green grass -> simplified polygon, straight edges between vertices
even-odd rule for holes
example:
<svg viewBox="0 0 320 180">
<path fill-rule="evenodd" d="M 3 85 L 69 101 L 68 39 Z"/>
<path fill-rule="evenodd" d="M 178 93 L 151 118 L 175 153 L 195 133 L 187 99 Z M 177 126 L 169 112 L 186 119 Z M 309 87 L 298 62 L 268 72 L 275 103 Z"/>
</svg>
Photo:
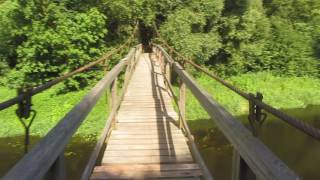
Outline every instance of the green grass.
<svg viewBox="0 0 320 180">
<path fill-rule="evenodd" d="M 264 95 L 264 99 L 263 101 L 279 109 L 305 108 L 308 105 L 320 105 L 320 79 L 305 77 L 279 77 L 266 72 L 261 72 L 259 73 L 250 73 L 228 78 L 227 81 L 244 91 L 254 93 L 258 91 Z M 196 82 L 204 89 L 212 95 L 212 97 L 225 107 L 228 111 L 237 116 L 247 114 L 248 110 L 248 102 L 240 96 L 204 74 L 203 74 L 196 78 Z M 187 100 L 186 107 L 187 113 L 186 115 L 188 120 L 207 119 L 209 118 L 208 114 L 203 109 L 190 91 L 187 91 Z M 175 91 L 177 92 L 179 88 L 175 87 Z"/>
<path fill-rule="evenodd" d="M 31 128 L 31 134 L 35 136 L 43 136 L 48 133 L 50 129 L 54 127 L 65 114 L 73 108 L 73 106 L 80 102 L 89 90 L 89 88 L 75 92 L 71 92 L 66 94 L 59 95 L 58 96 L 56 92 L 61 88 L 61 84 L 54 87 L 37 95 L 32 98 L 33 105 L 33 109 L 37 111 L 37 115 Z M 97 104 L 80 127 L 76 134 L 77 135 L 87 138 L 95 138 L 97 134 L 99 134 L 103 127 L 107 116 L 107 112 L 108 106 L 107 101 L 105 96 L 99 99 Z M 6 137 L 24 135 L 24 130 L 17 117 L 15 114 L 17 107 L 16 105 L 0 112 L 0 121 L 1 125 L 0 132 L 0 137 Z M 1 102 L 15 96 L 16 95 L 15 90 L 11 90 L 4 87 L 0 87 L 0 100 Z"/>
</svg>

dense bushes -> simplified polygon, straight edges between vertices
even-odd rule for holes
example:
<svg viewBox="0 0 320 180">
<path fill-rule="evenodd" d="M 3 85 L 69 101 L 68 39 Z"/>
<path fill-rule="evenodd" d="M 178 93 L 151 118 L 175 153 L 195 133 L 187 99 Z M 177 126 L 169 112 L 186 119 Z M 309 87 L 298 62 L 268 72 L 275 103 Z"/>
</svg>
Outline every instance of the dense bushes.
<svg viewBox="0 0 320 180">
<path fill-rule="evenodd" d="M 211 66 L 222 75 L 230 76 L 248 72 L 269 71 L 279 75 L 310 76 L 319 77 L 320 73 L 319 62 L 320 61 L 319 50 L 320 2 L 311 0 L 291 0 L 287 1 L 273 0 L 264 1 L 260 0 L 213 1 L 207 0 L 201 0 L 196 3 L 192 2 L 181 7 L 171 13 L 161 26 L 161 33 L 169 42 L 173 46 L 178 50 L 200 63 L 206 62 L 206 64 Z"/>
<path fill-rule="evenodd" d="M 6 75 L 6 80 L 10 87 L 32 86 L 36 86 L 63 74 L 69 72 L 94 60 L 103 54 L 107 49 L 112 48 L 126 39 L 129 35 L 128 31 L 132 32 L 132 27 L 130 23 L 125 22 L 127 27 L 124 31 L 118 23 L 117 27 L 108 24 L 118 18 L 123 21 L 124 17 L 113 16 L 112 18 L 108 19 L 107 15 L 112 16 L 104 12 L 101 8 L 103 4 L 97 4 L 92 2 L 82 3 L 78 1 L 60 1 L 62 2 L 41 0 L 26 1 L 20 0 L 18 1 L 7 1 L 1 4 L 0 21 L 0 66 L 1 68 L 0 73 L 8 72 Z M 78 89 L 87 86 L 91 81 L 97 77 L 98 73 L 103 71 L 91 71 L 77 75 L 73 78 L 65 81 L 66 87 L 70 90 Z M 110 37 L 117 34 L 122 39 Z M 109 25 L 112 30 L 109 34 Z"/>
<path fill-rule="evenodd" d="M 62 6 L 54 3 L 40 4 L 30 1 L 24 2 L 20 1 L 7 14 L 11 24 L 9 36 L 6 36 L 7 40 L 1 43 L 1 56 L 6 59 L 8 63 L 13 69 L 8 76 L 10 85 L 15 87 L 20 86 L 32 86 L 40 84 L 64 73 L 70 71 L 87 63 L 94 58 L 101 55 L 105 47 L 103 39 L 107 32 L 105 25 L 106 17 L 96 9 L 92 8 L 85 12 L 77 13 L 70 12 Z M 74 78 L 78 81 L 71 80 L 67 81 L 68 86 L 71 88 L 87 85 L 89 80 L 93 78 L 95 73 L 91 72 L 87 74 L 79 75 Z"/>
<path fill-rule="evenodd" d="M 45 0 L 13 0 L 0 3 L 0 73 L 3 77 L 6 72 L 7 81 L 12 87 L 37 85 L 77 68 L 95 59 L 107 50 L 123 42 L 129 37 L 135 23 L 139 21 L 145 32 L 151 32 L 154 22 L 158 26 L 163 37 L 181 53 L 201 64 L 209 66 L 221 75 L 230 76 L 249 72 L 268 71 L 279 75 L 308 76 L 319 77 L 320 41 L 320 2 L 312 0 L 290 0 L 286 1 L 276 0 L 191 0 L 184 1 L 168 0 L 140 0 L 134 1 L 120 0 L 116 1 L 104 0 L 99 1 L 93 0 L 80 1 L 76 0 L 49 1 Z M 89 71 L 65 82 L 69 89 L 78 89 L 87 85 L 97 76 L 97 72 Z"/>
</svg>

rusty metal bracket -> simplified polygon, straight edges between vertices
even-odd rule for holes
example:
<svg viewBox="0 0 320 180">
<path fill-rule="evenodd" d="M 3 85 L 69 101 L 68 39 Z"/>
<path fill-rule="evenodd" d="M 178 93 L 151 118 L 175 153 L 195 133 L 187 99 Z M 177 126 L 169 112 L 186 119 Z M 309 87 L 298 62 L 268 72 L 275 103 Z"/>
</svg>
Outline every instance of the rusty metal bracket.
<svg viewBox="0 0 320 180">
<path fill-rule="evenodd" d="M 257 91 L 256 95 L 249 93 L 249 113 L 248 118 L 251 129 L 254 136 L 258 136 L 259 135 L 258 132 L 262 125 L 265 121 L 267 117 L 267 114 L 262 112 L 262 108 L 258 106 L 255 102 L 257 101 L 261 101 L 262 103 L 263 97 L 262 93 L 258 92 Z"/>
<path fill-rule="evenodd" d="M 36 111 L 31 109 L 32 107 L 32 103 L 31 99 L 32 97 L 31 91 L 32 93 L 32 88 L 28 88 L 24 89 L 25 88 L 22 88 L 18 89 L 18 95 L 23 95 L 24 97 L 24 99 L 19 102 L 17 111 L 16 109 L 16 114 L 18 117 L 20 122 L 23 126 L 25 130 L 25 145 L 24 150 L 26 154 L 28 152 L 28 148 L 30 141 L 30 128 L 36 116 Z"/>
</svg>

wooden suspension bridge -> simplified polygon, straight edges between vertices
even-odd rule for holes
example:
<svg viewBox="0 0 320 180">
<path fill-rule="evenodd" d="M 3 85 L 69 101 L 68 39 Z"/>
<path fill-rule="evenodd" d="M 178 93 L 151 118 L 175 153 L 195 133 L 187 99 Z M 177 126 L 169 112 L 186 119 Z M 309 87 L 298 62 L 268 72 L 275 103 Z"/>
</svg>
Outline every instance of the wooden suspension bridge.
<svg viewBox="0 0 320 180">
<path fill-rule="evenodd" d="M 112 179 L 214 179 L 214 175 L 209 172 L 198 150 L 187 124 L 185 116 L 185 98 L 186 88 L 190 90 L 233 146 L 234 150 L 232 180 L 252 179 L 293 180 L 301 179 L 275 155 L 249 130 L 238 121 L 223 107 L 212 98 L 208 93 L 201 89 L 189 74 L 184 69 L 185 64 L 176 62 L 160 45 L 152 44 L 152 52 L 146 54 L 143 50 L 142 45 L 138 45 L 131 49 L 127 56 L 123 59 L 96 84 L 82 101 L 78 104 L 34 147 L 4 176 L 2 180 L 13 180 L 66 179 L 63 154 L 65 148 L 69 141 L 96 103 L 110 87 L 111 111 L 101 135 L 82 174 L 82 180 L 91 179 L 95 180 Z M 242 93 L 242 96 L 249 99 L 251 112 L 251 120 L 261 118 L 261 108 L 271 113 L 275 110 L 265 104 L 258 98 Z M 319 131 L 304 124 L 300 126 L 299 122 L 282 113 L 274 113 L 274 115 L 287 119 L 288 123 L 302 130 L 312 129 L 308 134 L 316 138 Z M 24 95 L 1 104 L 0 110 L 19 102 L 28 96 Z M 171 83 L 173 71 L 179 80 L 179 94 L 175 95 Z M 59 82 L 54 80 L 49 85 L 40 87 L 28 93 L 31 96 Z M 118 77 L 124 71 L 124 81 L 120 92 L 118 92 Z M 101 59 L 77 71 L 78 73 L 96 64 L 106 59 Z M 59 81 L 74 75 L 69 74 L 60 79 Z M 204 71 L 214 77 L 210 72 Z M 230 88 L 236 92 L 239 90 Z M 178 105 L 175 109 L 173 104 Z M 228 88 L 228 83 L 224 83 Z"/>
</svg>

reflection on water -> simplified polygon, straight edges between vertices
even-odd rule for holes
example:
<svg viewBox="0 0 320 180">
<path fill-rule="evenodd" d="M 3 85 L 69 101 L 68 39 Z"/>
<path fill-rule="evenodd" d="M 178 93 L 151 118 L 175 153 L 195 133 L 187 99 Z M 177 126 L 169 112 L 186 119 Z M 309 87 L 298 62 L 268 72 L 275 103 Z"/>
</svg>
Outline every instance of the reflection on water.
<svg viewBox="0 0 320 180">
<path fill-rule="evenodd" d="M 83 170 L 95 145 L 95 142 L 90 142 L 82 138 L 78 137 L 73 137 L 70 143 L 67 147 L 64 154 L 65 156 L 67 179 L 70 180 L 77 180 L 81 178 L 81 173 Z M 23 144 L 24 140 L 24 136 L 15 137 L 5 138 L 0 139 L 0 177 L 4 176 L 6 172 L 12 168 L 17 161 L 23 157 L 24 153 L 24 146 Z M 31 147 L 39 141 L 41 137 L 31 137 Z"/>
<path fill-rule="evenodd" d="M 268 114 L 268 118 L 264 124 L 260 132 L 261 140 L 281 159 L 294 171 L 301 177 L 308 180 L 320 180 L 320 174 L 319 168 L 320 160 L 320 142 L 319 142 L 281 121 Z M 196 121 L 190 121 L 189 124 L 202 154 L 211 172 L 217 180 L 222 180 L 231 179 L 232 148 L 226 139 L 219 130 L 213 126 L 212 120 L 198 120 Z M 304 109 L 283 110 L 291 115 L 308 122 L 314 126 L 320 128 L 320 106 L 309 106 Z M 237 118 L 246 121 L 246 117 L 239 117 Z M 208 126 L 209 123 L 212 126 Z"/>
</svg>

